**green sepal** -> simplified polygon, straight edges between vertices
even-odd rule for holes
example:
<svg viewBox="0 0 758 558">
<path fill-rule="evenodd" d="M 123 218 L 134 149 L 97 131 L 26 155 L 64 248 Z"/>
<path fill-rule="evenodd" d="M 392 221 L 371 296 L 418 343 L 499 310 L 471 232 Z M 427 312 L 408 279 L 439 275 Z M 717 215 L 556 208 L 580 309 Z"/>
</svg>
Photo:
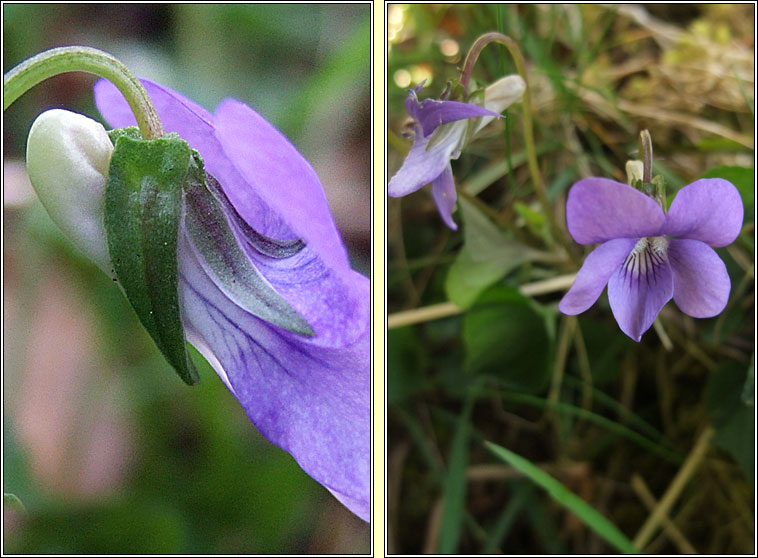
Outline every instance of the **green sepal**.
<svg viewBox="0 0 758 558">
<path fill-rule="evenodd" d="M 234 226 L 240 236 L 261 253 L 273 258 L 289 257 L 305 247 L 301 240 L 289 241 L 278 241 L 254 231 L 236 211 L 213 177 L 204 173 L 201 159 L 197 156 L 190 165 L 184 186 L 186 207 L 185 224 L 195 249 L 199 252 L 199 261 L 222 291 L 244 309 L 254 315 L 286 330 L 308 337 L 313 336 L 314 332 L 308 323 L 268 282 L 259 272 L 240 246 L 232 228 Z"/>
<path fill-rule="evenodd" d="M 115 132 L 115 145 L 105 191 L 105 227 L 109 252 L 116 277 L 140 320 L 162 353 L 184 382 L 191 385 L 198 381 L 199 377 L 188 354 L 179 303 L 177 246 L 182 214 L 183 185 L 192 157 L 192 150 L 186 142 L 174 134 L 153 140 L 134 139 L 127 129 Z"/>
</svg>

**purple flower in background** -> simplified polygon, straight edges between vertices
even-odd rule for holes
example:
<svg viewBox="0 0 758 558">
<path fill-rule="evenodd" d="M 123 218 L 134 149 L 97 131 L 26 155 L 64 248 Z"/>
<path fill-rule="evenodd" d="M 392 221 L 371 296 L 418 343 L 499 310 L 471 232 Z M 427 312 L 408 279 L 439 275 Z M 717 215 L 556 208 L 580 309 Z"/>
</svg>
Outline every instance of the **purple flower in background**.
<svg viewBox="0 0 758 558">
<path fill-rule="evenodd" d="M 452 217 L 457 196 L 450 161 L 458 158 L 463 147 L 470 137 L 494 118 L 500 117 L 500 112 L 521 98 L 525 89 L 524 81 L 519 75 L 504 77 L 486 88 L 484 94 L 484 107 L 469 103 L 429 99 L 419 102 L 417 95 L 423 87 L 423 83 L 410 91 L 405 103 L 408 114 L 413 118 L 415 135 L 414 143 L 401 167 L 388 184 L 388 195 L 394 197 L 401 197 L 416 191 L 428 183 L 432 183 L 432 194 L 441 216 L 447 226 L 456 231 L 457 227 Z M 469 119 L 482 118 L 473 130 L 469 130 Z"/>
<path fill-rule="evenodd" d="M 622 331 L 636 341 L 650 328 L 661 309 L 671 298 L 685 314 L 698 318 L 712 317 L 722 312 L 728 300 L 731 284 L 725 265 L 712 248 L 726 246 L 736 239 L 743 223 L 743 205 L 737 189 L 728 181 L 717 178 L 697 180 L 679 191 L 666 214 L 652 198 L 629 186 L 609 179 L 592 177 L 580 180 L 572 188 L 568 196 L 566 212 L 568 229 L 573 238 L 580 244 L 602 243 L 588 255 L 571 288 L 560 302 L 559 308 L 564 314 L 575 315 L 585 311 L 595 303 L 607 283 L 611 309 Z"/>
<path fill-rule="evenodd" d="M 180 232 L 179 245 L 180 302 L 188 340 L 202 353 L 246 411 L 252 422 L 267 439 L 290 453 L 309 475 L 330 490 L 344 505 L 367 522 L 370 518 L 370 300 L 368 279 L 350 268 L 347 254 L 332 217 L 321 185 L 312 167 L 280 132 L 249 107 L 235 100 L 224 100 L 213 115 L 176 92 L 147 81 L 143 81 L 167 132 L 176 132 L 203 156 L 206 172 L 216 179 L 241 218 L 256 232 L 275 239 L 302 239 L 306 246 L 289 257 L 273 258 L 245 246 L 250 262 L 273 288 L 302 316 L 315 333 L 311 338 L 285 330 L 246 311 L 217 282 L 187 231 Z M 136 124 L 124 97 L 108 82 L 102 80 L 95 85 L 96 105 L 114 129 Z"/>
</svg>

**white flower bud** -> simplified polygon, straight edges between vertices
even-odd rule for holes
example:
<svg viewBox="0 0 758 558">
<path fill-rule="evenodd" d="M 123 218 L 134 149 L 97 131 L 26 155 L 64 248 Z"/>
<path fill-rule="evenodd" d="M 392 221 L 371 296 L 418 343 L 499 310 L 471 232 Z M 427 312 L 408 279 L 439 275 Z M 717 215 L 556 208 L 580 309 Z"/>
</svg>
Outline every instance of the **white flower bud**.
<svg viewBox="0 0 758 558">
<path fill-rule="evenodd" d="M 27 144 L 27 170 L 34 189 L 50 217 L 68 238 L 92 261 L 107 273 L 111 267 L 104 225 L 104 194 L 113 146 L 103 126 L 95 121 L 80 114 L 54 108 L 39 115 L 31 127 Z"/>
<path fill-rule="evenodd" d="M 643 180 L 644 167 L 643 162 L 638 160 L 628 160 L 625 166 L 627 178 L 627 184 L 632 185 L 634 180 Z"/>
<path fill-rule="evenodd" d="M 500 113 L 514 103 L 521 100 L 526 88 L 526 84 L 519 74 L 506 76 L 487 86 L 484 91 L 484 107 L 495 112 Z M 495 118 L 490 116 L 486 116 L 481 119 L 476 131 L 480 130 Z"/>
</svg>

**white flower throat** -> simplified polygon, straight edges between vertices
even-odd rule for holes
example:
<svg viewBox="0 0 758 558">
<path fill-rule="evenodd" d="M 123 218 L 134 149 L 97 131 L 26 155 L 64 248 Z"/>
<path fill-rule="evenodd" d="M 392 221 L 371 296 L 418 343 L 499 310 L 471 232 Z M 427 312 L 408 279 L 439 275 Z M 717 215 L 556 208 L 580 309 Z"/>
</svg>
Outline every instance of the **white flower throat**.
<svg viewBox="0 0 758 558">
<path fill-rule="evenodd" d="M 623 265 L 624 271 L 624 275 L 635 279 L 642 275 L 647 276 L 649 272 L 654 278 L 656 274 L 656 267 L 668 260 L 667 254 L 668 240 L 662 236 L 656 237 L 645 237 L 640 239 L 625 260 Z"/>
</svg>

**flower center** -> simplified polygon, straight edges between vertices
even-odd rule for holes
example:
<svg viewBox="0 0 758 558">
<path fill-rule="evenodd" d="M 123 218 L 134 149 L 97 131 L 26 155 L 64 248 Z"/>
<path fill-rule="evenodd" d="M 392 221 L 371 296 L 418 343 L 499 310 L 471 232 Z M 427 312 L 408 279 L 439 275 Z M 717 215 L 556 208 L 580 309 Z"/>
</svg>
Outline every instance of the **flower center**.
<svg viewBox="0 0 758 558">
<path fill-rule="evenodd" d="M 640 239 L 625 260 L 623 265 L 624 271 L 624 277 L 628 276 L 635 279 L 642 275 L 652 274 L 654 280 L 656 275 L 656 268 L 667 260 L 667 254 L 668 240 L 662 236 L 657 237 L 646 237 Z"/>
</svg>

